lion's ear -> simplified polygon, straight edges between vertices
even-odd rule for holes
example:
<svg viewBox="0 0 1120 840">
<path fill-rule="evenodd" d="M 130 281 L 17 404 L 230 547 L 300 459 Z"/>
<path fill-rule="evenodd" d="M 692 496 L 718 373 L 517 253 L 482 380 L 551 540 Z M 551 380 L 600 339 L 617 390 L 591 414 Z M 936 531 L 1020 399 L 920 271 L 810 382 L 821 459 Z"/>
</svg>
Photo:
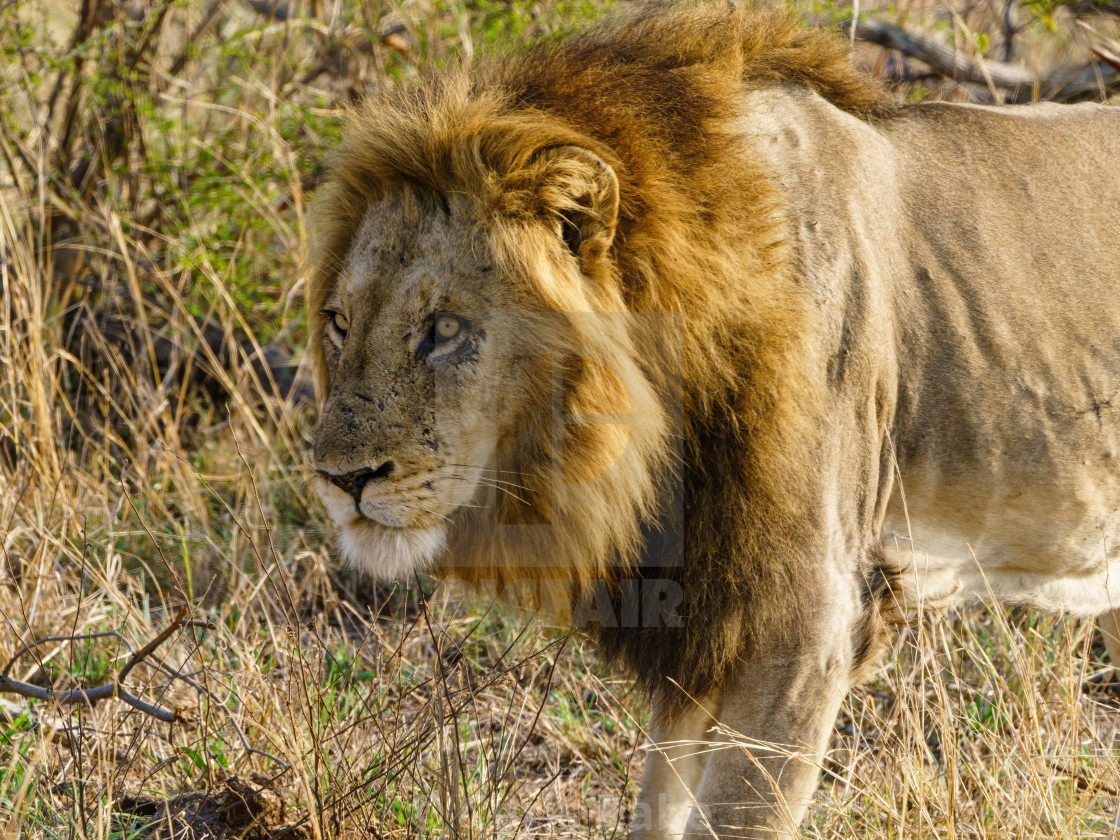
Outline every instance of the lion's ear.
<svg viewBox="0 0 1120 840">
<path fill-rule="evenodd" d="M 613 240 L 619 212 L 619 189 L 617 177 L 612 167 L 588 150 L 579 146 L 567 145 L 549 148 L 540 153 L 538 160 L 545 165 L 538 198 L 560 224 L 560 237 L 566 245 L 584 264 L 605 255 Z"/>
</svg>

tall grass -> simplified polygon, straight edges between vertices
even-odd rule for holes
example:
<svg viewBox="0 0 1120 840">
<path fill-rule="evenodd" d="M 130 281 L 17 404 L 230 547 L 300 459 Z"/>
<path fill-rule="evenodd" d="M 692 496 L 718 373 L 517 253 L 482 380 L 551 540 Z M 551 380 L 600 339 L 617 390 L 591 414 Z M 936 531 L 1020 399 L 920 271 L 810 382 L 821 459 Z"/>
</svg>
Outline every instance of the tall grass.
<svg viewBox="0 0 1120 840">
<path fill-rule="evenodd" d="M 61 4 L 23 0 L 0 5 L 0 662 L 21 681 L 59 690 L 111 682 L 125 660 L 187 606 L 199 623 L 184 627 L 126 679 L 129 690 L 179 716 L 168 725 L 116 700 L 66 706 L 9 696 L 0 706 L 0 818 L 27 837 L 126 837 L 156 825 L 169 834 L 219 819 L 252 837 L 287 826 L 290 836 L 623 837 L 644 757 L 641 703 L 622 678 L 602 674 L 585 644 L 496 609 L 442 605 L 427 582 L 377 588 L 335 565 L 322 511 L 308 490 L 307 444 L 314 417 L 300 355 L 307 206 L 346 104 L 366 88 L 409 78 L 420 64 L 536 33 L 597 10 L 576 3 L 470 2 L 341 5 L 214 2 Z M 823 837 L 1070 837 L 1101 833 L 1120 782 L 1116 772 L 1117 713 L 1105 695 L 1080 691 L 1086 672 L 1101 665 L 1089 624 L 981 610 L 921 621 L 903 632 L 882 676 L 847 703 L 806 834 Z M 262 820 L 255 830 L 234 818 L 238 802 Z"/>
</svg>

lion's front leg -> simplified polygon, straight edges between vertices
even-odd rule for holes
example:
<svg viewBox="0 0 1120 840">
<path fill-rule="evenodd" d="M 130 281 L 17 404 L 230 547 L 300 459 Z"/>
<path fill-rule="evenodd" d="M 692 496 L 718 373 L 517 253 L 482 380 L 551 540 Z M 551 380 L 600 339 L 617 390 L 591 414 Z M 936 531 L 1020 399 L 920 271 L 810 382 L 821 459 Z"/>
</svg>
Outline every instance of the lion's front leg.
<svg viewBox="0 0 1120 840">
<path fill-rule="evenodd" d="M 795 647 L 755 656 L 733 679 L 724 693 L 718 737 L 711 748 L 697 796 L 698 806 L 689 817 L 685 837 L 773 839 L 795 835 L 818 782 L 821 762 L 841 702 L 850 685 L 851 645 L 850 625 L 833 633 L 815 633 Z"/>
<path fill-rule="evenodd" d="M 679 840 L 683 835 L 688 818 L 695 805 L 708 753 L 708 742 L 714 737 L 711 732 L 719 722 L 720 698 L 714 697 L 702 703 L 692 704 L 672 720 L 666 721 L 661 703 L 655 698 L 650 736 L 652 741 L 647 755 L 641 790 L 631 826 L 631 840 Z"/>
</svg>

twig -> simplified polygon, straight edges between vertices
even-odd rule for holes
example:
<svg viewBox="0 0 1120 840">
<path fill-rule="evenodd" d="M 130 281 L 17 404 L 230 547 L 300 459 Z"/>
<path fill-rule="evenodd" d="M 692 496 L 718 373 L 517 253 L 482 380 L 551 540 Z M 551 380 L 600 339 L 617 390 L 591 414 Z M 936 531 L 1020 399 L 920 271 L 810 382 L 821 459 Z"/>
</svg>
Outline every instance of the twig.
<svg viewBox="0 0 1120 840">
<path fill-rule="evenodd" d="M 991 60 L 973 60 L 957 52 L 954 48 L 908 32 L 877 20 L 862 18 L 857 22 L 848 21 L 841 25 L 846 34 L 853 32 L 861 40 L 895 50 L 928 65 L 938 73 L 959 82 L 984 86 L 990 85 L 1015 92 L 1016 101 L 1028 100 L 1036 85 L 1044 94 L 1043 98 L 1058 101 L 1069 100 L 1097 94 L 1120 85 L 1120 71 L 1110 65 L 1091 63 L 1084 66 L 1059 68 L 1037 76 L 1021 64 Z"/>
<path fill-rule="evenodd" d="M 122 683 L 131 670 L 142 662 L 166 674 L 173 680 L 179 680 L 214 703 L 225 712 L 242 745 L 244 752 L 251 758 L 254 754 L 274 761 L 286 771 L 291 766 L 278 757 L 252 745 L 230 709 L 214 697 L 213 693 L 189 674 L 173 668 L 164 662 L 148 659 L 152 654 L 177 631 L 191 627 L 213 629 L 209 622 L 188 618 L 188 609 L 184 605 L 168 626 L 139 650 L 135 650 L 125 637 L 117 631 L 106 631 L 82 635 L 65 635 L 44 637 L 23 645 L 0 671 L 0 692 L 67 705 L 82 702 L 93 703 L 113 696 L 130 706 L 163 722 L 174 723 L 181 719 L 179 713 L 146 701 L 123 688 Z M 116 638 L 128 649 L 130 656 L 112 683 L 85 689 L 58 690 L 34 685 L 11 677 L 9 672 L 19 658 L 44 644 L 55 642 L 74 642 L 108 637 Z M 74 742 L 73 736 L 68 735 L 70 745 Z"/>
<path fill-rule="evenodd" d="M 34 699 L 56 702 L 63 705 L 84 702 L 92 703 L 111 697 L 115 697 L 132 707 L 164 722 L 173 722 L 179 719 L 178 713 L 147 702 L 120 687 L 116 682 L 86 689 L 74 689 L 62 691 L 36 686 L 4 675 L 0 680 L 0 693 L 10 693 Z"/>
<path fill-rule="evenodd" d="M 0 692 L 66 705 L 95 702 L 115 696 L 126 704 L 163 722 L 173 723 L 180 719 L 180 713 L 146 701 L 125 689 L 122 684 L 128 673 L 139 664 L 144 663 L 153 652 L 176 632 L 185 626 L 194 625 L 199 622 L 188 620 L 188 610 L 185 605 L 166 628 L 140 649 L 134 652 L 128 642 L 116 631 L 82 635 L 46 637 L 25 645 L 13 656 L 0 674 Z M 39 645 L 52 641 L 72 642 L 112 636 L 120 639 L 130 651 L 130 657 L 111 683 L 88 688 L 61 690 L 34 685 L 10 676 L 9 671 L 16 660 Z M 160 664 L 148 662 L 162 670 Z"/>
</svg>

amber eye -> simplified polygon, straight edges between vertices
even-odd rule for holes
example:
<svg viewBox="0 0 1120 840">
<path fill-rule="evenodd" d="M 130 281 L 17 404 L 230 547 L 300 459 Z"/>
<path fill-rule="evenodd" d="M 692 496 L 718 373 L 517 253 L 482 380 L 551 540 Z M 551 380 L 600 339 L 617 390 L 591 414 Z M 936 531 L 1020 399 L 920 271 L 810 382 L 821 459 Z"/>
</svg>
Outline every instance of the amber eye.
<svg viewBox="0 0 1120 840">
<path fill-rule="evenodd" d="M 349 326 L 348 320 L 345 315 L 340 312 L 334 311 L 327 312 L 331 319 L 332 324 L 334 328 L 340 335 L 345 336 Z"/>
<path fill-rule="evenodd" d="M 434 335 L 437 342 L 445 342 L 450 340 L 456 336 L 460 331 L 462 326 L 462 322 L 457 316 L 442 313 L 436 316 L 434 327 Z"/>
</svg>

